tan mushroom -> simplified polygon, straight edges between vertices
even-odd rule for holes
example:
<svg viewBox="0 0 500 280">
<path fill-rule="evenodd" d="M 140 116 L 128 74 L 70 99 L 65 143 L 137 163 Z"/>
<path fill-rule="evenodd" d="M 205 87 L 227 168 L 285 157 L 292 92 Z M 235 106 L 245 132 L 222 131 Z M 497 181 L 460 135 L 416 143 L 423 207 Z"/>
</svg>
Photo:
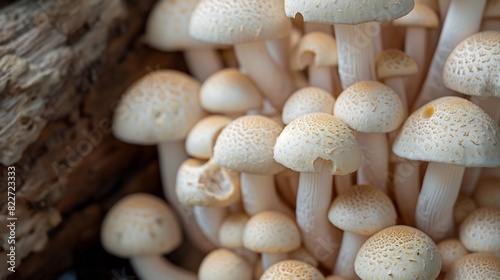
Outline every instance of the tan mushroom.
<svg viewBox="0 0 500 280">
<path fill-rule="evenodd" d="M 499 258 L 492 254 L 484 253 L 474 253 L 462 257 L 453 263 L 449 271 L 446 275 L 446 280 L 464 280 L 487 279 L 500 279 L 500 258 Z"/>
<path fill-rule="evenodd" d="M 198 276 L 199 280 L 232 280 L 236 279 L 241 280 L 252 280 L 252 268 L 245 260 L 234 253 L 225 249 L 217 249 L 208 254 L 203 260 L 198 271 Z"/>
</svg>

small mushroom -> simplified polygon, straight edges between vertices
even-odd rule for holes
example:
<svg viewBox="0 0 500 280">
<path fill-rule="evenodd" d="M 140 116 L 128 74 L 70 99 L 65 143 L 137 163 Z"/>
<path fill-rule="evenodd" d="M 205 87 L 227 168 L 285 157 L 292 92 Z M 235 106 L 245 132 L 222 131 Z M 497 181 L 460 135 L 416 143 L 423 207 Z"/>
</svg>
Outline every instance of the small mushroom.
<svg viewBox="0 0 500 280">
<path fill-rule="evenodd" d="M 242 258 L 236 254 L 226 249 L 217 249 L 208 254 L 203 260 L 200 266 L 198 273 L 199 280 L 232 280 L 236 279 L 241 280 L 252 280 L 252 267 Z"/>
<path fill-rule="evenodd" d="M 487 279 L 500 279 L 500 258 L 499 258 L 492 254 L 486 253 L 474 253 L 462 257 L 453 263 L 449 271 L 446 275 L 446 280 L 464 280 Z"/>
<path fill-rule="evenodd" d="M 489 208 L 480 208 L 471 213 L 461 224 L 459 230 L 459 234 L 460 240 L 468 250 L 472 252 L 495 253 L 500 253 L 500 209 L 496 208 Z"/>
<path fill-rule="evenodd" d="M 325 278 L 318 269 L 306 263 L 300 261 L 294 260 L 286 260 L 275 264 L 265 271 L 260 280 L 285 280 L 289 279 L 300 280 L 324 280 Z"/>
<path fill-rule="evenodd" d="M 438 249 L 442 260 L 442 272 L 448 272 L 453 262 L 466 255 L 470 253 L 469 252 L 458 239 L 446 239 L 437 244 Z"/>
<path fill-rule="evenodd" d="M 307 87 L 298 90 L 291 95 L 286 102 L 283 109 L 282 116 L 282 120 L 285 125 L 288 125 L 290 122 L 299 117 L 311 113 L 316 113 L 320 112 L 329 114 L 333 114 L 333 109 L 335 101 L 334 97 L 326 91 L 322 89 L 314 87 Z"/>
</svg>

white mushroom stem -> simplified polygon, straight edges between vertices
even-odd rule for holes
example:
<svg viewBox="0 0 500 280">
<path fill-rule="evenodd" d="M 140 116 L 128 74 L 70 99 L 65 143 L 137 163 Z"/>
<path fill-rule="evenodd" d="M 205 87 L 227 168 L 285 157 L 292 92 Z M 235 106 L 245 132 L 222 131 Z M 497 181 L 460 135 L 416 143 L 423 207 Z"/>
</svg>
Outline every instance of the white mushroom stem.
<svg viewBox="0 0 500 280">
<path fill-rule="evenodd" d="M 331 68 L 327 66 L 319 66 L 311 65 L 308 67 L 309 81 L 309 86 L 316 87 L 323 89 L 333 95 L 333 88 Z"/>
<path fill-rule="evenodd" d="M 162 181 L 164 195 L 169 203 L 175 210 L 179 217 L 182 227 L 185 231 L 190 241 L 198 248 L 204 252 L 209 252 L 214 249 L 214 247 L 203 234 L 195 220 L 194 217 L 192 208 L 181 204 L 178 199 L 175 191 L 177 172 L 180 166 L 188 157 L 185 151 L 184 141 L 182 140 L 163 143 L 158 145 L 158 149 L 160 168 L 160 173 Z"/>
<path fill-rule="evenodd" d="M 359 279 L 354 270 L 354 262 L 357 254 L 359 250 L 364 243 L 368 238 L 368 236 L 361 235 L 353 233 L 348 231 L 344 231 L 341 246 L 333 274 L 345 277 L 349 279 Z"/>
<path fill-rule="evenodd" d="M 404 80 L 402 77 L 393 77 L 391 78 L 386 78 L 384 82 L 386 85 L 390 87 L 397 93 L 400 98 L 406 113 L 405 114 L 407 115 L 409 108 L 408 104 L 407 97 Z"/>
<path fill-rule="evenodd" d="M 271 40 L 266 41 L 265 43 L 268 51 L 273 60 L 277 65 L 283 69 L 288 69 L 290 50 L 290 35 L 282 38 Z"/>
<path fill-rule="evenodd" d="M 376 30 L 372 32 L 374 33 L 373 37 L 373 41 L 374 51 L 375 56 L 382 52 L 384 48 L 383 46 L 382 33 L 382 28 L 380 23 L 378 22 L 370 22 L 371 26 L 371 29 Z"/>
<path fill-rule="evenodd" d="M 186 50 L 183 52 L 185 60 L 189 70 L 193 76 L 197 79 L 202 82 L 206 80 L 210 76 L 216 72 L 224 68 L 222 60 L 220 56 L 216 50 L 212 49 L 193 49 L 189 50 Z"/>
<path fill-rule="evenodd" d="M 428 34 L 426 29 L 421 27 L 407 27 L 405 37 L 405 53 L 414 59 L 418 66 L 418 73 L 409 77 L 405 79 L 407 102 L 408 105 L 405 108 L 409 109 L 409 104 L 412 104 L 420 88 L 424 74 L 426 71 L 425 66 L 427 59 L 427 36 Z"/>
<path fill-rule="evenodd" d="M 353 185 L 352 174 L 349 174 L 345 175 L 338 175 L 334 177 L 336 192 L 337 195 L 341 195 L 347 193 L 352 185 Z"/>
<path fill-rule="evenodd" d="M 387 135 L 384 133 L 359 133 L 358 131 L 356 137 L 363 155 L 362 163 L 357 173 L 357 184 L 369 184 L 379 188 L 382 192 L 387 192 L 388 171 L 389 159 L 389 151 Z"/>
<path fill-rule="evenodd" d="M 263 253 L 261 258 L 262 264 L 264 271 L 274 264 L 288 259 L 288 254 L 286 253 Z"/>
<path fill-rule="evenodd" d="M 441 163 L 435 163 L 431 162 L 428 166 L 425 174 L 421 191 L 418 200 L 416 214 L 416 223 L 418 228 L 425 232 L 436 242 L 453 235 L 454 229 L 453 212 L 453 208 L 458 195 L 465 168 L 466 167 Z"/>
<path fill-rule="evenodd" d="M 194 215 L 197 222 L 201 230 L 210 241 L 213 244 L 218 247 L 222 247 L 219 240 L 219 230 L 224 220 L 228 214 L 228 210 L 224 207 L 206 207 L 194 206 Z"/>
<path fill-rule="evenodd" d="M 192 272 L 183 269 L 171 264 L 168 260 L 160 255 L 158 256 L 132 257 L 130 260 L 131 265 L 138 276 L 143 280 L 173 279 L 180 280 L 197 280 L 197 276 Z"/>
<path fill-rule="evenodd" d="M 403 221 L 405 225 L 411 226 L 415 226 L 415 215 L 417 202 L 420 190 L 420 163 L 413 161 L 406 162 L 399 162 L 395 164 L 394 169 L 395 176 L 393 180 L 396 203 Z"/>
</svg>

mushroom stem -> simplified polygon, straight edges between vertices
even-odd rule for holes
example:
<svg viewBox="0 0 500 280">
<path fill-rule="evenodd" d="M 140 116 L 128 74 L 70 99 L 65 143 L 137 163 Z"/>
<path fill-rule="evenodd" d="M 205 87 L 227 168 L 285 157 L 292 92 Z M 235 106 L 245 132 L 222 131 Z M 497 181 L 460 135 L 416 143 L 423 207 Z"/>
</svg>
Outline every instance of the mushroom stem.
<svg viewBox="0 0 500 280">
<path fill-rule="evenodd" d="M 271 40 L 266 41 L 265 43 L 268 51 L 273 60 L 277 65 L 283 69 L 288 69 L 290 48 L 290 35 L 282 38 Z"/>
<path fill-rule="evenodd" d="M 471 168 L 466 168 L 461 185 L 460 190 L 460 192 L 468 196 L 472 196 L 473 193 L 476 185 L 479 180 L 480 176 L 481 176 L 482 168 L 478 167 L 469 167 Z"/>
<path fill-rule="evenodd" d="M 406 78 L 405 79 L 407 105 L 405 108 L 409 109 L 409 105 L 414 101 L 417 94 L 421 86 L 425 71 L 425 65 L 427 57 L 427 48 L 424 46 L 427 46 L 427 31 L 425 28 L 417 27 L 407 27 L 405 37 L 405 53 L 414 59 L 418 66 L 418 70 L 417 74 L 411 76 Z"/>
<path fill-rule="evenodd" d="M 374 31 L 373 40 L 374 52 L 375 56 L 382 52 L 384 48 L 383 46 L 382 33 L 382 27 L 380 23 L 381 22 L 370 22 L 371 25 L 373 30 L 375 30 L 377 31 Z"/>
<path fill-rule="evenodd" d="M 334 178 L 336 190 L 336 194 L 339 195 L 341 195 L 347 193 L 352 185 L 353 185 L 352 174 L 348 174 L 346 175 L 336 175 Z"/>
<path fill-rule="evenodd" d="M 415 226 L 415 214 L 418 196 L 420 191 L 420 164 L 415 161 L 409 161 L 407 162 L 400 162 L 395 164 L 394 169 L 395 174 L 394 177 L 394 190 L 396 202 L 398 208 L 404 224 L 410 226 Z"/>
<path fill-rule="evenodd" d="M 389 152 L 387 135 L 384 133 L 359 133 L 358 131 L 356 137 L 362 152 L 363 157 L 362 162 L 357 174 L 357 184 L 369 184 L 374 186 L 387 193 L 387 182 L 389 159 Z"/>
<path fill-rule="evenodd" d="M 328 92 L 333 96 L 333 90 L 332 75 L 330 69 L 330 67 L 326 66 L 317 66 L 311 65 L 308 67 L 309 81 L 309 86 L 316 87 L 323 89 Z"/>
<path fill-rule="evenodd" d="M 222 60 L 217 51 L 213 49 L 188 49 L 183 52 L 186 63 L 191 74 L 200 81 L 204 81 L 210 76 L 216 72 L 224 68 Z"/>
<path fill-rule="evenodd" d="M 323 23 L 308 22 L 304 22 L 304 33 L 321 32 L 331 35 L 333 34 L 332 25 Z"/>
<path fill-rule="evenodd" d="M 388 86 L 390 87 L 397 93 L 400 98 L 402 103 L 405 110 L 405 116 L 407 115 L 409 108 L 408 104 L 406 91 L 404 81 L 405 80 L 401 77 L 394 77 L 392 78 L 386 78 L 384 83 Z"/>
<path fill-rule="evenodd" d="M 359 279 L 355 272 L 354 267 L 354 262 L 357 254 L 359 250 L 369 236 L 360 235 L 348 231 L 344 231 L 344 232 L 340 249 L 336 264 L 334 269 L 333 274 L 345 277 L 349 279 Z"/>
<path fill-rule="evenodd" d="M 263 253 L 261 258 L 262 264 L 264 271 L 274 264 L 288 259 L 288 254 L 284 253 Z"/>
<path fill-rule="evenodd" d="M 130 262 L 132 267 L 136 273 L 141 279 L 146 280 L 169 279 L 184 280 L 196 280 L 197 278 L 196 274 L 173 265 L 166 259 L 160 255 L 158 256 L 152 256 L 134 257 L 130 258 Z"/>
<path fill-rule="evenodd" d="M 206 207 L 194 206 L 194 215 L 197 222 L 201 230 L 211 243 L 218 247 L 222 247 L 219 240 L 219 229 L 227 215 L 229 211 L 224 207 Z"/>
<path fill-rule="evenodd" d="M 430 162 L 428 166 L 425 174 L 421 191 L 418 199 L 416 213 L 416 221 L 417 227 L 428 234 L 434 241 L 438 242 L 443 239 L 452 236 L 454 232 L 453 208 L 458 195 L 465 167 L 450 164 Z"/>
</svg>

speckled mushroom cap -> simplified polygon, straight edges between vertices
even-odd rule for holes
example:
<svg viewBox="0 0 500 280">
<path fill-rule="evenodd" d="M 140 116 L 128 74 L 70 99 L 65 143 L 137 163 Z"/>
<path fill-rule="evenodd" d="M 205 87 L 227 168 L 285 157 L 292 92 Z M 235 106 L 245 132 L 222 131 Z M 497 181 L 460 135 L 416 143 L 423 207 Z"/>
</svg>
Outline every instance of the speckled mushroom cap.
<svg viewBox="0 0 500 280">
<path fill-rule="evenodd" d="M 500 32 L 494 31 L 485 31 L 473 35 L 467 38 L 455 47 L 449 56 L 445 64 L 443 71 L 443 82 L 445 86 L 451 89 L 468 95 L 481 96 L 491 96 L 500 97 Z"/>
<path fill-rule="evenodd" d="M 430 29 L 436 29 L 439 25 L 439 19 L 437 13 L 430 7 L 423 3 L 419 3 L 417 0 L 413 9 L 406 15 L 400 18 L 394 20 L 392 23 L 394 26 L 413 27 L 420 27 Z"/>
<path fill-rule="evenodd" d="M 213 148 L 215 144 L 216 140 L 222 129 L 233 120 L 225 116 L 217 115 L 212 115 L 204 118 L 195 124 L 190 131 L 186 139 L 185 146 L 187 154 L 193 157 L 200 159 L 210 159 L 213 155 Z"/>
<path fill-rule="evenodd" d="M 230 215 L 224 220 L 219 229 L 219 240 L 222 246 L 233 249 L 243 248 L 243 235 L 244 229 L 249 219 L 248 215 L 243 212 L 239 213 L 234 213 Z"/>
<path fill-rule="evenodd" d="M 252 174 L 273 175 L 286 169 L 273 159 L 273 148 L 279 135 L 283 129 L 281 125 L 272 119 L 258 115 L 250 115 L 238 118 L 226 126 L 218 136 L 214 149 L 214 158 L 216 163 L 229 169 Z"/>
<path fill-rule="evenodd" d="M 462 257 L 452 264 L 451 268 L 446 275 L 446 280 L 465 280 L 488 279 L 500 279 L 500 259 L 492 254 L 486 253 L 476 253 L 472 254 L 469 254 L 463 257 Z"/>
<path fill-rule="evenodd" d="M 199 268 L 198 275 L 198 280 L 232 280 L 236 279 L 241 280 L 252 280 L 252 267 L 242 258 L 236 254 L 226 249 L 218 249 L 209 253 L 203 260 Z"/>
<path fill-rule="evenodd" d="M 408 76 L 416 74 L 418 71 L 418 66 L 415 60 L 406 54 L 402 51 L 397 49 L 386 49 L 379 54 L 376 58 L 376 70 L 378 79 L 382 80 L 387 78 Z"/>
<path fill-rule="evenodd" d="M 200 101 L 203 108 L 209 112 L 227 114 L 238 113 L 240 114 L 253 109 L 260 109 L 263 104 L 263 99 L 258 89 L 252 80 L 247 76 L 236 69 L 223 69 L 210 76 L 202 85 L 200 92 Z"/>
<path fill-rule="evenodd" d="M 282 119 L 284 124 L 288 124 L 295 119 L 301 116 L 311 113 L 315 113 L 320 112 L 329 114 L 333 114 L 333 109 L 335 101 L 334 97 L 329 93 L 322 89 L 314 87 L 306 87 L 298 90 L 289 97 L 286 102 L 283 108 L 282 115 Z"/>
<path fill-rule="evenodd" d="M 437 245 L 442 261 L 442 271 L 447 272 L 451 266 L 453 262 L 466 255 L 470 253 L 467 250 L 463 245 L 458 239 L 447 239 L 442 241 Z"/>
<path fill-rule="evenodd" d="M 334 107 L 334 114 L 346 122 L 353 130 L 365 133 L 386 133 L 394 130 L 398 128 L 404 120 L 405 112 L 404 107 L 397 93 L 388 86 L 378 82 L 372 81 L 362 81 L 354 84 L 345 89 L 339 96 L 336 101 Z"/>
<path fill-rule="evenodd" d="M 323 113 L 312 113 L 297 118 L 288 124 L 278 138 L 274 150 L 274 157 L 276 161 L 297 172 L 319 172 L 319 170 L 315 170 L 314 162 L 320 158 L 330 162 L 332 175 L 343 175 L 351 173 L 357 170 L 361 163 L 361 152 L 354 135 L 345 122 L 339 118 L 329 114 Z"/>
<path fill-rule="evenodd" d="M 181 228 L 173 212 L 166 202 L 152 195 L 141 193 L 136 193 L 124 197 L 113 206 L 106 215 L 103 222 L 101 232 L 101 241 L 104 248 L 112 254 L 124 258 L 143 256 L 161 255 L 168 253 L 181 244 L 182 238 Z"/>
<path fill-rule="evenodd" d="M 263 253 L 287 253 L 300 247 L 301 242 L 301 238 L 299 230 L 294 220 L 281 213 L 273 211 L 263 211 L 256 214 L 250 218 L 245 227 L 243 235 L 243 241 L 244 247 L 254 252 Z"/>
<path fill-rule="evenodd" d="M 260 280 L 287 280 L 291 279 L 296 280 L 324 280 L 325 278 L 318 269 L 304 262 L 296 260 L 286 260 L 281 262 L 280 262 L 273 265 L 268 269 L 265 272 L 261 277 Z"/>
<path fill-rule="evenodd" d="M 329 67 L 338 65 L 338 58 L 337 45 L 335 40 L 332 36 L 322 32 L 311 32 L 303 36 L 298 43 L 298 44 L 291 53 L 290 62 L 290 66 L 292 70 L 303 70 L 309 65 Z"/>
<path fill-rule="evenodd" d="M 395 140 L 392 148 L 394 153 L 399 156 L 408 159 L 451 164 L 469 167 L 494 167 L 500 165 L 500 132 L 496 123 L 479 107 L 467 100 L 457 97 L 442 97 L 428 103 L 413 113 L 406 121 Z"/>
<path fill-rule="evenodd" d="M 441 260 L 437 246 L 426 234 L 419 230 L 411 227 L 398 225 L 387 228 L 380 231 L 368 239 L 359 250 L 355 260 L 355 273 L 362 279 L 412 279 L 431 280 L 436 279 L 440 272 L 441 266 Z"/>
<path fill-rule="evenodd" d="M 355 185 L 350 188 L 348 192 L 335 198 L 329 210 L 328 218 L 331 223 L 338 228 L 344 231 L 348 231 L 357 234 L 370 236 L 385 228 L 396 224 L 397 216 L 396 210 L 390 198 L 385 193 L 370 185 Z"/>
<path fill-rule="evenodd" d="M 489 207 L 480 208 L 471 213 L 462 223 L 460 226 L 459 233 L 460 240 L 469 251 L 474 252 L 483 252 L 500 253 L 500 209 Z"/>
<path fill-rule="evenodd" d="M 473 196 L 478 206 L 483 207 L 493 207 L 500 208 L 500 178 L 494 177 L 481 177 L 475 188 Z"/>
<path fill-rule="evenodd" d="M 137 144 L 156 144 L 164 142 L 184 139 L 193 125 L 206 115 L 199 103 L 199 95 L 200 83 L 193 78 L 183 73 L 172 70 L 160 70 L 148 74 L 130 86 L 123 96 L 116 110 L 113 122 L 113 133 L 119 139 L 125 142 Z"/>
<path fill-rule="evenodd" d="M 243 0 L 239 1 L 227 0 L 201 0 L 193 12 L 191 18 L 189 29 L 190 35 L 197 39 L 208 42 L 227 44 L 235 44 L 281 38 L 289 35 L 291 28 L 291 21 L 285 16 L 283 0 Z"/>
<path fill-rule="evenodd" d="M 317 22 L 331 24 L 358 24 L 373 21 L 390 21 L 408 14 L 414 7 L 414 0 L 384 0 L 362 1 L 339 0 L 317 1 L 291 0 L 285 0 L 285 7 L 286 15 L 293 18 L 300 12 L 305 22 Z"/>
</svg>

